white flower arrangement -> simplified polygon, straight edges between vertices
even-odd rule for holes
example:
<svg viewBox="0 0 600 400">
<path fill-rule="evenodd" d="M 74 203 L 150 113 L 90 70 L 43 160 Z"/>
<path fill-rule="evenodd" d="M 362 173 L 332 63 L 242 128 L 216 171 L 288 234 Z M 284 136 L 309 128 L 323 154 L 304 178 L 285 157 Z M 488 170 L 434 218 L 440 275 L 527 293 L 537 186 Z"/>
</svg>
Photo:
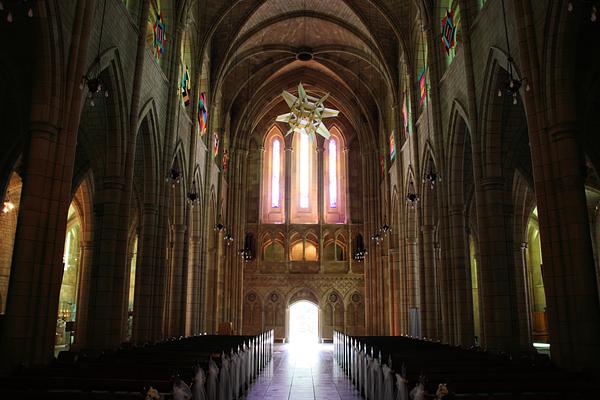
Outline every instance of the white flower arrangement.
<svg viewBox="0 0 600 400">
<path fill-rule="evenodd" d="M 152 387 L 151 386 L 146 394 L 145 400 L 161 400 L 161 397 L 159 393 L 159 391 Z"/>
<path fill-rule="evenodd" d="M 443 383 L 440 383 L 436 392 L 436 399 L 443 399 L 447 394 L 448 396 L 449 392 L 447 388 L 447 384 Z"/>
</svg>

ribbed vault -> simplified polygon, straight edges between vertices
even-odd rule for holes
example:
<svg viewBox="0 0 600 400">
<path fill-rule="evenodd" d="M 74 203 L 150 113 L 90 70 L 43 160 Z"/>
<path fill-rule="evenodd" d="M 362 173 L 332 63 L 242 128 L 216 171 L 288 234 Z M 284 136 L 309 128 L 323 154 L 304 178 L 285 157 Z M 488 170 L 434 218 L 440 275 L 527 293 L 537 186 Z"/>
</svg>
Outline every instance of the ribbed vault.
<svg viewBox="0 0 600 400">
<path fill-rule="evenodd" d="M 389 2 L 354 0 L 266 0 L 262 1 L 235 1 L 221 8 L 209 7 L 219 19 L 212 24 L 214 28 L 206 49 L 211 55 L 212 104 L 219 104 L 221 118 L 229 118 L 228 124 L 221 120 L 222 126 L 228 126 L 232 142 L 244 146 L 254 134 L 261 135 L 278 114 L 286 112 L 286 107 L 280 95 L 283 89 L 293 92 L 301 81 L 310 94 L 317 96 L 330 93 L 329 105 L 340 110 L 339 123 L 345 125 L 346 132 L 357 135 L 362 146 L 375 147 L 382 122 L 382 111 L 384 107 L 397 102 L 396 97 L 400 86 L 399 57 L 407 49 L 409 24 L 397 23 L 402 19 L 407 22 L 407 16 L 416 14 L 413 1 Z M 310 54 L 309 60 L 298 61 L 298 54 L 304 52 Z"/>
</svg>

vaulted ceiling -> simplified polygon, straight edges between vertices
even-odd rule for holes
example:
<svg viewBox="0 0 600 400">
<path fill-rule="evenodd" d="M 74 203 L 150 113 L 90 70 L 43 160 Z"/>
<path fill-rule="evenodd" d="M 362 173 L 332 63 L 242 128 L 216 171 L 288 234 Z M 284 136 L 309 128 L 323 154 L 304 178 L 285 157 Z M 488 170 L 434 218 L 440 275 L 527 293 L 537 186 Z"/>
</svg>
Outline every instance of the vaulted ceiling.
<svg viewBox="0 0 600 400">
<path fill-rule="evenodd" d="M 238 0 L 226 2 L 208 0 L 200 5 L 199 15 L 205 15 L 211 22 L 205 25 L 212 30 L 204 35 L 210 39 L 206 48 L 210 53 L 210 77 L 212 92 L 222 111 L 230 114 L 232 139 L 243 142 L 255 134 L 261 135 L 265 127 L 271 124 L 277 114 L 286 112 L 286 106 L 280 95 L 283 90 L 295 91 L 301 81 L 312 95 L 330 94 L 329 106 L 341 110 L 339 122 L 359 136 L 375 135 L 381 122 L 381 110 L 386 102 L 395 102 L 400 82 L 399 63 L 400 55 L 408 48 L 411 22 L 417 14 L 415 0 L 393 1 L 371 0 Z"/>
</svg>

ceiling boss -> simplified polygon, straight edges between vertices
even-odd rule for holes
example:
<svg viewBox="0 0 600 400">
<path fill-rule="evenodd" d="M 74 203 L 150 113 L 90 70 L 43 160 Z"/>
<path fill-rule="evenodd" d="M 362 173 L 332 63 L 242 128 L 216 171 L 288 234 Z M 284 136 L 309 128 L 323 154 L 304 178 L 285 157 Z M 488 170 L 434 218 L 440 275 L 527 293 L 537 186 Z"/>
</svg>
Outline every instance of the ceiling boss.
<svg viewBox="0 0 600 400">
<path fill-rule="evenodd" d="M 321 120 L 327 118 L 336 117 L 340 111 L 324 107 L 324 102 L 329 97 L 329 93 L 320 99 L 308 95 L 300 82 L 298 88 L 298 97 L 284 90 L 282 96 L 290 108 L 290 112 L 277 117 L 275 121 L 289 123 L 290 128 L 286 134 L 287 135 L 293 132 L 303 133 L 304 132 L 308 134 L 314 139 L 316 132 L 328 140 L 331 134 Z"/>
</svg>

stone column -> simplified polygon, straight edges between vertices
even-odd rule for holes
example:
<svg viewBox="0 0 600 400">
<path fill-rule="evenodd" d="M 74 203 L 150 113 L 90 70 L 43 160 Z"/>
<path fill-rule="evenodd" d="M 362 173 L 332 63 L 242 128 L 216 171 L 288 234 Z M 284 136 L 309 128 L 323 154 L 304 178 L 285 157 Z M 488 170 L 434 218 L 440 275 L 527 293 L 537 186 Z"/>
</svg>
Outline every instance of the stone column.
<svg viewBox="0 0 600 400">
<path fill-rule="evenodd" d="M 400 281 L 401 277 L 400 275 L 401 253 L 399 249 L 395 248 L 389 250 L 391 277 L 391 293 L 392 295 L 390 299 L 391 303 L 391 328 L 390 335 L 401 335 L 401 300 Z M 395 237 L 394 233 L 391 237 Z"/>
<path fill-rule="evenodd" d="M 552 159 L 557 160 L 551 172 L 551 177 L 547 176 L 536 183 L 542 252 L 544 261 L 542 271 L 546 292 L 551 349 L 553 358 L 563 366 L 575 369 L 585 369 L 598 373 L 599 369 L 597 359 L 600 355 L 600 309 L 589 226 L 582 168 L 585 163 L 578 144 L 576 123 L 560 123 L 552 126 L 547 133 Z"/>
<path fill-rule="evenodd" d="M 515 317 L 518 311 L 516 307 L 516 294 L 514 288 L 514 267 L 512 253 L 512 241 L 507 228 L 507 224 L 510 219 L 506 216 L 508 206 L 504 202 L 504 177 L 486 177 L 481 180 L 477 198 L 479 238 L 480 271 L 483 314 L 482 326 L 484 332 L 483 336 L 485 347 L 508 351 L 518 348 L 518 328 Z"/>
<path fill-rule="evenodd" d="M 104 349 L 118 346 L 122 340 L 122 309 L 125 297 L 126 267 L 124 263 L 118 263 L 117 246 L 117 237 L 121 234 L 120 230 L 124 229 L 120 217 L 120 195 L 124 188 L 123 176 L 108 176 L 103 179 L 102 186 L 97 192 L 94 207 L 94 242 L 94 255 L 92 264 L 90 294 L 87 344 L 91 347 Z"/>
<path fill-rule="evenodd" d="M 532 327 L 530 299 L 531 299 L 529 279 L 528 275 L 527 254 L 528 242 L 521 242 L 520 247 L 520 253 L 523 276 L 524 297 L 525 303 L 526 322 L 525 343 L 528 344 L 532 343 Z"/>
<path fill-rule="evenodd" d="M 435 264 L 434 243 L 434 225 L 423 225 L 421 229 L 423 254 L 423 261 L 422 265 L 424 282 L 423 285 L 424 290 L 421 296 L 422 336 L 432 339 L 438 338 L 437 327 L 437 308 L 435 292 L 435 273 L 434 268 Z"/>
<path fill-rule="evenodd" d="M 324 212 L 325 195 L 324 190 L 325 179 L 324 174 L 324 162 L 323 158 L 324 152 L 324 140 L 317 138 L 316 143 L 315 155 L 317 158 L 317 199 L 319 231 L 319 250 L 318 248 L 320 272 L 322 271 L 323 259 L 323 247 L 324 243 L 323 232 L 323 224 L 325 223 Z"/>
<path fill-rule="evenodd" d="M 56 20 L 52 10 L 48 10 L 46 2 L 39 2 L 41 12 L 33 16 L 34 32 L 38 36 L 37 66 L 34 73 L 32 92 L 31 116 L 28 152 L 24 157 L 23 182 L 7 298 L 6 310 L 0 340 L 0 368 L 8 368 L 21 364 L 41 364 L 49 362 L 53 355 L 58 304 L 63 271 L 62 262 L 75 154 L 77 131 L 81 114 L 80 110 L 83 93 L 78 87 L 86 65 L 88 46 L 97 2 L 78 2 L 75 6 L 73 22 L 67 54 L 64 64 L 67 69 L 60 74 L 52 74 L 55 59 L 64 55 L 55 53 L 52 41 L 59 39 L 55 36 Z M 51 86 L 58 90 L 48 90 Z"/>
<path fill-rule="evenodd" d="M 153 339 L 153 321 L 158 318 L 162 318 L 156 313 L 162 310 L 162 307 L 156 308 L 156 283 L 164 277 L 156 275 L 156 255 L 158 243 L 161 243 L 157 239 L 158 208 L 154 205 L 147 204 L 143 207 L 139 238 L 138 241 L 138 262 L 136 270 L 136 285 L 134 297 L 133 341 L 137 343 L 144 343 Z"/>
<path fill-rule="evenodd" d="M 294 152 L 292 145 L 293 141 L 290 139 L 294 136 L 292 134 L 285 142 L 285 195 L 285 240 L 284 249 L 286 268 L 287 272 L 289 272 L 291 268 L 290 253 L 290 229 L 291 211 L 292 171 L 293 156 Z"/>
<path fill-rule="evenodd" d="M 200 334 L 200 310 L 201 286 L 201 253 L 200 249 L 202 240 L 198 234 L 192 233 L 189 237 L 189 249 L 188 270 L 187 279 L 188 283 L 186 297 L 186 329 L 185 331 L 187 336 Z M 191 218 L 194 219 L 193 211 Z M 200 223 L 198 221 L 194 223 Z"/>
<path fill-rule="evenodd" d="M 169 327 L 167 334 L 169 336 L 179 336 L 185 334 L 185 284 L 186 276 L 184 273 L 184 254 L 185 238 L 187 227 L 185 224 L 176 224 L 172 226 L 173 236 L 172 248 L 170 261 L 169 280 L 169 293 L 167 313 L 167 323 Z"/>
<path fill-rule="evenodd" d="M 449 212 L 450 227 L 453 240 L 451 242 L 450 257 L 451 273 L 447 275 L 449 279 L 446 286 L 446 290 L 452 295 L 447 296 L 445 300 L 448 304 L 448 311 L 446 315 L 451 326 L 449 332 L 451 336 L 450 343 L 454 343 L 466 346 L 473 345 L 474 337 L 474 328 L 472 292 L 470 289 L 472 286 L 468 284 L 470 273 L 470 259 L 466 257 L 468 253 L 468 238 L 466 237 L 465 216 L 465 212 L 464 205 L 458 204 L 452 206 Z"/>
<path fill-rule="evenodd" d="M 77 309 L 75 333 L 75 339 L 73 345 L 74 350 L 85 346 L 86 330 L 86 322 L 88 317 L 87 310 L 88 312 L 87 305 L 89 301 L 89 295 L 90 277 L 92 260 L 93 246 L 92 241 L 80 241 L 80 253 L 79 278 L 77 302 Z"/>
</svg>

